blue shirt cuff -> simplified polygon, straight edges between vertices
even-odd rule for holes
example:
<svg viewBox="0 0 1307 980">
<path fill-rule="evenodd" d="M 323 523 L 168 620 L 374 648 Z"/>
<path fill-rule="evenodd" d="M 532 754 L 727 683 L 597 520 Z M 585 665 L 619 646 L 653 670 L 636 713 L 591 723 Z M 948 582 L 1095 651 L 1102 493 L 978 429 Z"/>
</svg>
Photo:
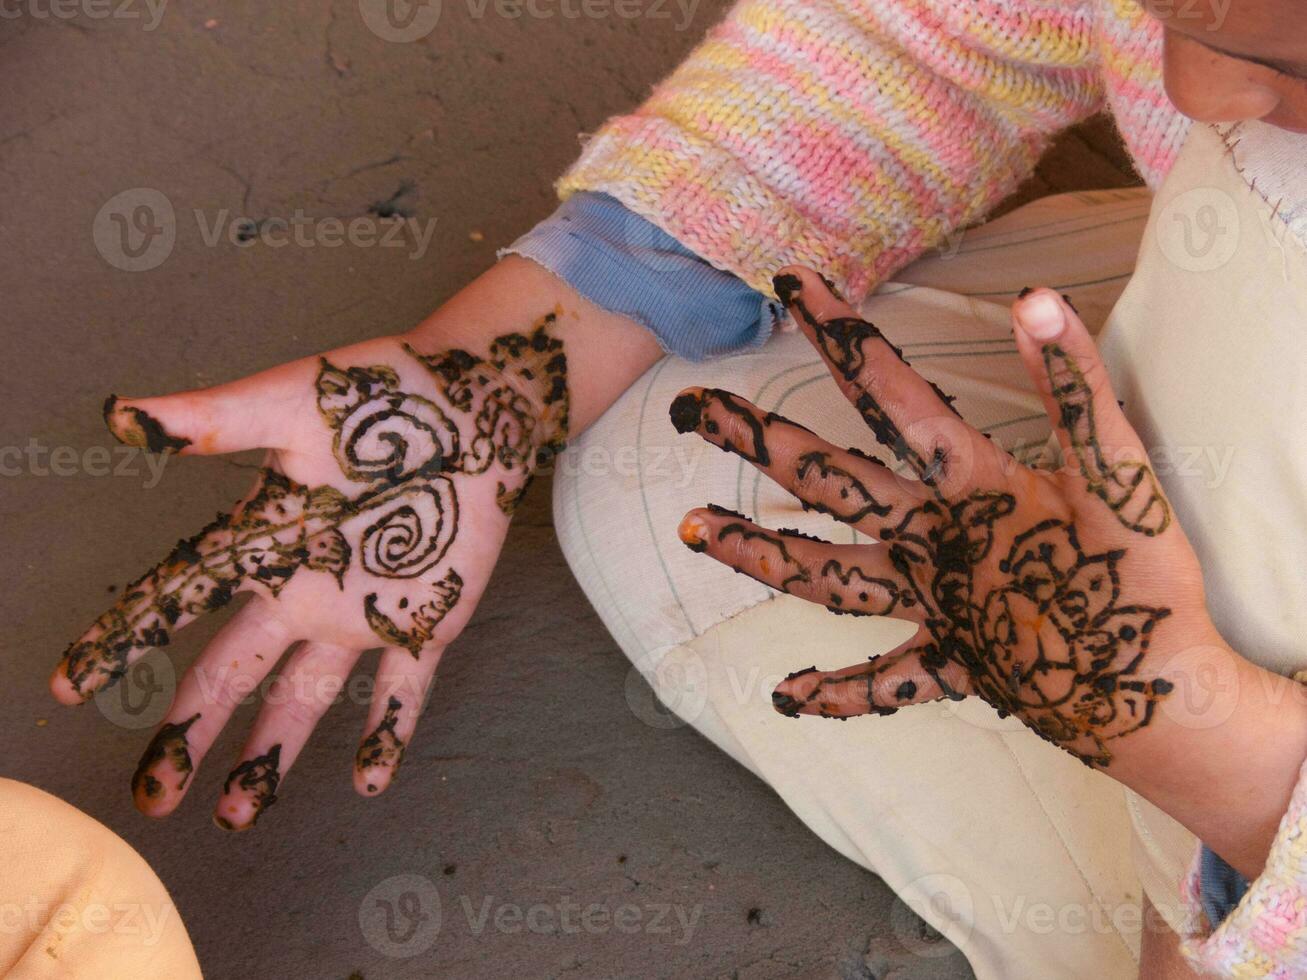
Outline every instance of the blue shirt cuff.
<svg viewBox="0 0 1307 980">
<path fill-rule="evenodd" d="M 1200 901 L 1212 929 L 1216 929 L 1238 905 L 1250 887 L 1250 882 L 1213 851 L 1204 845 L 1201 851 L 1199 868 L 1200 876 Z"/>
<path fill-rule="evenodd" d="M 610 195 L 584 191 L 569 198 L 549 217 L 500 253 L 523 255 L 548 269 L 590 301 L 604 309 L 633 320 L 652 332 L 665 351 L 691 361 L 701 361 L 759 347 L 767 341 L 783 313 L 778 304 L 752 289 L 731 273 L 715 268 L 651 222 L 631 211 Z"/>
</svg>

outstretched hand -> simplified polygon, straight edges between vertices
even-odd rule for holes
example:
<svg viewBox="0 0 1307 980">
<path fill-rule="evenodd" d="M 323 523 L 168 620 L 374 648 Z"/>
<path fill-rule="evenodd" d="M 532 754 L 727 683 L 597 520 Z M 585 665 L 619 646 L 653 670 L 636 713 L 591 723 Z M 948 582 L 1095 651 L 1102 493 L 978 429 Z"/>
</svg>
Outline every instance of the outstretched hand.
<svg viewBox="0 0 1307 980">
<path fill-rule="evenodd" d="M 917 636 L 895 650 L 841 670 L 801 669 L 777 687 L 773 701 L 781 713 L 842 718 L 868 713 L 887 714 L 917 702 L 977 695 L 1090 765 L 1107 766 L 1116 741 L 1147 726 L 1173 686 L 1161 665 L 1180 643 L 1221 642 L 1207 615 L 1199 566 L 1139 441 L 1114 397 L 1090 335 L 1067 302 L 1050 289 L 1024 294 L 1014 310 L 1017 345 L 1057 433 L 1066 464 L 1055 471 L 1026 468 L 959 417 L 949 398 L 909 367 L 895 347 L 807 270 L 789 270 L 776 278 L 776 289 L 876 438 L 897 462 L 893 470 L 860 450 L 836 448 L 799 424 L 762 410 L 729 392 L 696 388 L 681 393 L 671 407 L 672 423 L 742 457 L 812 508 L 861 530 L 877 543 L 838 546 L 791 531 L 767 529 L 722 508 L 695 509 L 680 524 L 684 544 L 777 589 L 824 605 L 839 614 L 891 616 L 917 623 Z"/>
<path fill-rule="evenodd" d="M 247 829 L 275 799 L 281 781 L 365 648 L 382 647 L 371 709 L 355 762 L 354 786 L 366 796 L 382 792 L 393 779 L 443 652 L 467 624 L 496 562 L 512 512 L 540 459 L 560 449 L 569 429 L 566 360 L 550 314 L 524 332 L 501 335 L 481 356 L 459 350 L 423 352 L 394 336 L 291 363 L 221 387 L 158 398 L 108 400 L 105 419 L 117 439 L 158 452 L 211 455 L 265 447 L 270 455 L 251 491 L 234 509 L 176 547 L 161 563 L 123 591 L 120 600 L 68 649 L 50 681 L 53 693 L 64 704 L 80 703 L 117 680 L 147 650 L 165 645 L 187 623 L 248 591 L 254 597 L 221 629 L 183 678 L 166 719 L 147 749 L 132 783 L 136 805 L 149 816 L 167 815 L 181 802 L 199 765 L 240 701 L 256 690 L 293 645 L 276 681 L 282 696 L 266 702 L 225 785 L 214 819 L 228 829 Z"/>
</svg>

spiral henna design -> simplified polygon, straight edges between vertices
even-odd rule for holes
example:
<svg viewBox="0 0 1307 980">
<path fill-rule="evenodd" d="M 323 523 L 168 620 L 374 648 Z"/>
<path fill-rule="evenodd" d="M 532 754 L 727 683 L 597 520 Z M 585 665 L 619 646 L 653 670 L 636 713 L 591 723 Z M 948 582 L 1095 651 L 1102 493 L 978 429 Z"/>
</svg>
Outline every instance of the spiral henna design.
<svg viewBox="0 0 1307 980">
<path fill-rule="evenodd" d="M 457 535 L 458 501 L 453 475 L 480 475 L 497 464 L 506 474 L 497 484 L 496 500 L 510 517 L 540 459 L 563 448 L 568 422 L 566 363 L 562 342 L 549 333 L 557 314 L 543 316 L 528 334 L 506 334 L 492 341 L 486 360 L 459 349 L 426 356 L 405 345 L 405 352 L 432 373 L 445 406 L 401 389 L 397 372 L 386 366 L 339 369 L 324 358 L 317 382 L 319 410 L 335 430 L 333 449 L 344 474 L 372 486 L 353 502 L 354 512 L 371 516 L 359 546 L 362 570 L 381 579 L 420 578 L 441 562 Z M 372 631 L 387 643 L 404 647 L 416 657 L 434 636 L 436 628 L 461 599 L 463 579 L 452 567 L 422 595 L 404 595 L 396 600 L 371 591 L 364 599 L 364 615 Z M 470 434 L 457 420 L 470 420 Z"/>
<path fill-rule="evenodd" d="M 382 580 L 423 580 L 444 560 L 457 535 L 459 508 L 455 479 L 501 467 L 495 498 L 509 515 L 541 460 L 563 449 L 569 421 L 564 344 L 549 332 L 557 317 L 551 312 L 526 332 L 497 337 L 484 360 L 459 349 L 428 357 L 405 347 L 406 354 L 430 373 L 438 393 L 436 400 L 402 389 L 400 372 L 388 365 L 341 367 L 322 357 L 315 384 L 319 411 L 333 432 L 332 451 L 344 478 L 365 488 L 352 497 L 329 485 L 306 487 L 274 469 L 261 469 L 253 497 L 232 513 L 222 514 L 195 536 L 178 543 L 166 559 L 123 591 L 117 603 L 64 653 L 64 668 L 74 689 L 85 696 L 120 679 L 135 653 L 168 644 L 174 631 L 202 613 L 224 607 L 241 588 L 257 587 L 274 598 L 301 569 L 331 574 L 343 592 L 346 574 L 362 574 Z M 402 646 L 417 656 L 462 595 L 463 579 L 449 567 L 439 578 L 416 584 L 409 595 L 368 591 L 361 610 L 371 630 L 385 643 Z M 139 413 L 129 419 L 112 399 L 105 410 L 115 429 L 157 444 L 170 438 L 156 421 Z M 355 548 L 342 529 L 356 519 L 367 519 Z"/>
</svg>

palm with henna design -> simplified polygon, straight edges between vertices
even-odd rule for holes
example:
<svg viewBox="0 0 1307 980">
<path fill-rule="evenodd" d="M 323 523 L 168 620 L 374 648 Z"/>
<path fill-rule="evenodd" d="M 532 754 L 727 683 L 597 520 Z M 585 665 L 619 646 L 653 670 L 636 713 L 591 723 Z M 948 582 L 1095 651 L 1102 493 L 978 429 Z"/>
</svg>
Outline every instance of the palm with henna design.
<svg viewBox="0 0 1307 980">
<path fill-rule="evenodd" d="M 147 815 L 166 816 L 180 803 L 198 766 L 239 702 L 264 682 L 290 649 L 235 767 L 227 779 L 215 819 L 225 829 L 245 829 L 275 800 L 279 784 L 364 649 L 382 647 L 371 710 L 355 763 L 355 787 L 367 796 L 383 791 L 394 777 L 444 649 L 464 628 L 489 578 L 512 513 L 540 460 L 561 448 L 568 428 L 567 363 L 550 314 L 519 332 L 506 332 L 479 355 L 460 350 L 420 352 L 396 336 L 337 350 L 213 389 L 159 398 L 107 401 L 105 419 L 117 439 L 156 451 L 189 454 L 268 449 L 268 459 L 249 495 L 124 590 L 118 602 L 66 651 L 50 682 L 57 699 L 78 704 L 114 682 L 147 650 L 165 645 L 187 623 L 247 592 L 254 595 L 218 633 L 182 680 L 166 719 L 147 749 L 132 783 L 136 804 Z"/>
<path fill-rule="evenodd" d="M 1066 464 L 1056 471 L 1025 468 L 960 418 L 948 397 L 914 371 L 892 344 L 806 270 L 788 270 L 776 278 L 777 291 L 893 463 L 889 466 L 856 449 L 837 449 L 805 428 L 722 390 L 692 388 L 678 395 L 671 412 L 674 424 L 746 459 L 812 509 L 855 527 L 876 543 L 838 546 L 789 530 L 772 531 L 714 505 L 688 513 L 679 528 L 684 543 L 774 588 L 824 605 L 836 614 L 891 616 L 916 623 L 913 640 L 866 663 L 830 672 L 811 668 L 792 674 L 775 690 L 774 705 L 784 714 L 835 717 L 890 713 L 916 702 L 977 695 L 1091 766 L 1108 766 L 1118 740 L 1146 727 L 1173 687 L 1160 665 L 1157 636 L 1172 644 L 1216 635 L 1206 613 L 1198 564 L 1147 461 L 1147 456 L 1110 390 L 1092 340 L 1070 305 L 1049 289 L 1023 295 L 1015 311 L 1017 345 L 1057 431 Z"/>
</svg>

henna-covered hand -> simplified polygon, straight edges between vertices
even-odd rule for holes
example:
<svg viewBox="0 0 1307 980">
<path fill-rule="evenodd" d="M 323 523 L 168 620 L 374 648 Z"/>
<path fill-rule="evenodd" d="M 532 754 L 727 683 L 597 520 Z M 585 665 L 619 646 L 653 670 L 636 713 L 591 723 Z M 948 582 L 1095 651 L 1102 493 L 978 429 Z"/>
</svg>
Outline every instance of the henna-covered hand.
<svg viewBox="0 0 1307 980">
<path fill-rule="evenodd" d="M 674 426 L 740 455 L 811 508 L 858 528 L 877 543 L 838 546 L 792 531 L 767 529 L 715 506 L 689 512 L 679 530 L 685 544 L 765 583 L 843 614 L 891 616 L 915 622 L 920 629 L 911 641 L 866 663 L 831 672 L 810 668 L 789 676 L 772 696 L 782 714 L 844 718 L 861 714 L 889 714 L 910 703 L 976 695 L 1090 765 L 1108 766 L 1117 740 L 1147 726 L 1172 688 L 1157 650 L 1216 636 L 1207 616 L 1197 560 L 1114 396 L 1089 334 L 1065 300 L 1047 289 L 1022 296 L 1015 313 L 1017 344 L 1057 431 L 1067 465 L 1055 471 L 1027 469 L 960 419 L 947 396 L 916 373 L 893 345 L 804 269 L 778 275 L 775 288 L 890 457 L 889 466 L 861 452 L 831 446 L 805 428 L 716 389 L 691 389 L 680 394 L 670 410 Z"/>
<path fill-rule="evenodd" d="M 367 727 L 355 761 L 355 787 L 366 796 L 384 791 L 394 776 L 445 647 L 460 633 L 484 590 L 515 507 L 541 460 L 560 450 L 568 430 L 567 361 L 551 314 L 499 336 L 481 356 L 461 350 L 421 352 L 399 338 L 381 339 L 297 362 L 218 388 L 158 398 L 106 401 L 105 420 L 119 440 L 161 452 L 192 454 L 266 448 L 270 455 L 250 493 L 133 584 L 64 655 L 52 678 L 52 691 L 62 703 L 80 703 L 114 682 L 147 650 L 165 645 L 186 623 L 248 591 L 254 596 L 217 634 L 184 677 L 165 721 L 146 750 L 132 783 L 136 803 L 145 814 L 164 816 L 178 806 L 200 762 L 240 701 L 264 681 L 292 647 L 226 785 L 214 819 L 225 829 L 245 829 L 276 799 L 277 787 L 365 648 L 383 647 Z"/>
</svg>

